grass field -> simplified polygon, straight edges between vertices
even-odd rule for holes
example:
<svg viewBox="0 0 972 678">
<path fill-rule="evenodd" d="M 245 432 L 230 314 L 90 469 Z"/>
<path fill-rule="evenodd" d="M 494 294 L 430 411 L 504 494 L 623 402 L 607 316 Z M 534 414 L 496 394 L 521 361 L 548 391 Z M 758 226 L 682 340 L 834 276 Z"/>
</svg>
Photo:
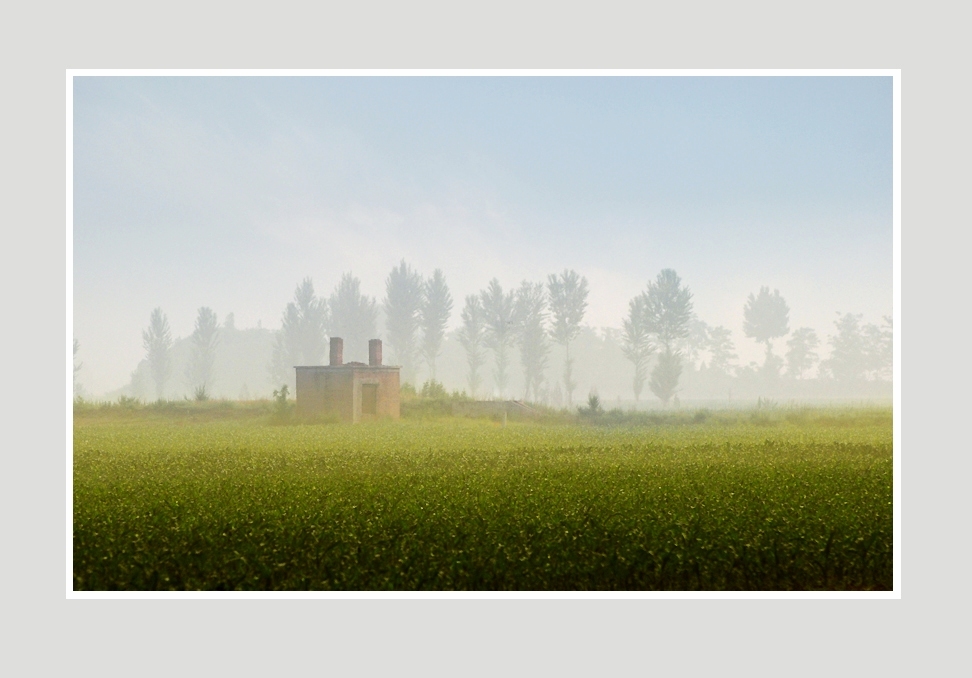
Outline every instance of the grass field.
<svg viewBox="0 0 972 678">
<path fill-rule="evenodd" d="M 230 416 L 212 408 L 190 416 L 144 411 L 77 416 L 74 425 L 73 570 L 74 590 L 599 590 L 890 590 L 892 586 L 892 422 L 890 408 L 707 413 L 619 425 L 510 422 L 505 428 L 492 421 L 447 418 L 360 425 L 275 425 L 268 416 Z"/>
</svg>

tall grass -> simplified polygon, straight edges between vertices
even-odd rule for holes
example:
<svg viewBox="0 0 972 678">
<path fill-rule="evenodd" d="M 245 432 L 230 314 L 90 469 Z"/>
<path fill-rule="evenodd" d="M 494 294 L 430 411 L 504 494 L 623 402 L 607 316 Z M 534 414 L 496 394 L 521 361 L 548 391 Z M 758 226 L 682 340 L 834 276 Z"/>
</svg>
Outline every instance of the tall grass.
<svg viewBox="0 0 972 678">
<path fill-rule="evenodd" d="M 454 418 L 391 423 L 269 426 L 262 419 L 194 421 L 146 414 L 143 418 L 79 417 L 75 426 L 74 485 L 74 584 L 76 589 L 181 590 L 282 589 L 398 590 L 753 589 L 890 589 L 892 580 L 891 411 L 839 411 L 775 412 L 771 425 L 739 414 L 710 413 L 699 421 L 677 419 L 640 426 L 548 425 L 512 422 L 505 427 L 490 422 Z"/>
</svg>

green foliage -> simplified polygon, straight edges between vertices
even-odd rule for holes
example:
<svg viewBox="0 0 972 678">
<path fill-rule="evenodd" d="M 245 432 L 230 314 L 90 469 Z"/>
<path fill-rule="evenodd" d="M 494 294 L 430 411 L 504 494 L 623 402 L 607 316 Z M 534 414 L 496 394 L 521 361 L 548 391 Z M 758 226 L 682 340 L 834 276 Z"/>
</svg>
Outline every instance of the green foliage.
<svg viewBox="0 0 972 678">
<path fill-rule="evenodd" d="M 666 406 L 675 394 L 682 369 L 681 362 L 681 356 L 676 352 L 667 350 L 660 354 L 658 361 L 652 372 L 649 388 Z"/>
<path fill-rule="evenodd" d="M 552 426 L 459 419 L 395 424 L 269 427 L 254 421 L 82 420 L 74 426 L 73 583 L 75 590 L 885 590 L 892 587 L 892 450 L 890 410 L 820 411 L 773 410 L 774 426 L 753 425 L 744 413 L 718 412 L 692 423 L 699 413 L 662 413 L 651 428 Z"/>
<path fill-rule="evenodd" d="M 838 314 L 838 319 L 835 323 L 838 333 L 830 338 L 831 355 L 821 363 L 822 370 L 836 380 L 845 383 L 859 382 L 868 379 L 891 379 L 893 352 L 893 334 L 892 319 L 885 316 L 883 328 L 870 324 L 861 326 L 862 314 Z"/>
<path fill-rule="evenodd" d="M 815 350 L 819 345 L 819 340 L 814 330 L 808 327 L 801 327 L 794 331 L 787 343 L 788 349 L 786 355 L 787 375 L 797 378 L 801 378 L 805 372 L 814 366 L 819 358 Z"/>
<path fill-rule="evenodd" d="M 578 335 L 587 305 L 588 285 L 586 278 L 579 275 L 576 271 L 565 269 L 560 275 L 550 274 L 547 282 L 553 325 L 551 333 L 556 342 L 566 345 Z"/>
<path fill-rule="evenodd" d="M 171 333 L 166 315 L 162 312 L 161 308 L 155 308 L 151 314 L 149 327 L 143 333 L 143 346 L 146 351 L 146 357 L 156 388 L 156 395 L 159 400 L 163 397 L 165 384 L 171 374 L 171 366 L 170 351 L 172 343 Z"/>
<path fill-rule="evenodd" d="M 219 342 L 218 319 L 216 313 L 207 307 L 201 307 L 198 312 L 194 331 L 190 338 L 191 347 L 190 358 L 185 371 L 185 375 L 189 385 L 193 389 L 196 399 L 200 400 L 200 393 L 206 398 L 207 388 L 211 387 L 214 380 L 214 375 L 213 371 L 217 347 Z"/>
<path fill-rule="evenodd" d="M 386 297 L 383 303 L 386 319 L 388 342 L 401 364 L 403 380 L 410 383 L 415 380 L 416 333 L 420 325 L 423 301 L 424 283 L 420 274 L 413 270 L 402 260 L 399 267 L 394 267 L 386 280 Z"/>
<path fill-rule="evenodd" d="M 273 402 L 266 400 L 251 401 L 247 403 L 211 398 L 201 401 L 187 399 L 170 401 L 162 400 L 147 404 L 138 398 L 127 396 L 121 396 L 115 401 L 99 401 L 76 399 L 73 412 L 76 422 L 93 420 L 98 421 L 184 421 L 203 422 L 220 421 L 228 419 L 272 422 L 273 418 Z"/>
<path fill-rule="evenodd" d="M 543 374 L 547 364 L 547 357 L 550 349 L 545 324 L 547 313 L 547 300 L 543 283 L 532 284 L 524 280 L 516 292 L 514 306 L 514 324 L 516 328 L 516 340 L 520 348 L 521 361 L 524 371 L 525 392 L 523 397 L 524 401 L 534 400 L 539 400 L 539 392 L 543 379 Z"/>
<path fill-rule="evenodd" d="M 692 295 L 688 288 L 682 287 L 680 278 L 673 269 L 664 269 L 658 275 L 655 281 L 649 283 L 645 295 L 645 314 L 648 331 L 655 335 L 659 343 L 667 349 L 671 348 L 673 343 L 688 336 L 688 325 L 692 316 Z"/>
<path fill-rule="evenodd" d="M 639 400 L 647 375 L 648 362 L 655 349 L 651 336 L 646 315 L 646 296 L 642 294 L 629 301 L 629 313 L 622 323 L 622 351 L 625 357 L 634 364 L 633 389 L 636 401 Z"/>
<path fill-rule="evenodd" d="M 292 412 L 293 404 L 288 401 L 289 389 L 288 385 L 284 384 L 279 390 L 273 390 L 273 413 L 278 420 L 286 419 Z"/>
<path fill-rule="evenodd" d="M 421 398 L 436 398 L 440 399 L 447 398 L 448 394 L 443 385 L 433 379 L 428 379 L 423 385 L 421 392 Z"/>
<path fill-rule="evenodd" d="M 504 396 L 508 378 L 506 371 L 508 360 L 507 349 L 513 342 L 516 332 L 514 312 L 515 304 L 515 296 L 513 292 L 504 293 L 498 281 L 495 277 L 489 283 L 488 288 L 480 293 L 486 330 L 485 335 L 486 345 L 493 351 L 496 367 L 495 380 L 500 396 Z"/>
<path fill-rule="evenodd" d="M 362 294 L 360 290 L 360 279 L 347 272 L 343 277 L 329 298 L 328 304 L 330 312 L 329 333 L 330 337 L 341 337 L 344 341 L 344 362 L 360 359 L 367 361 L 367 342 L 378 334 L 376 330 L 378 311 L 376 301 L 372 298 Z"/>
<path fill-rule="evenodd" d="M 547 283 L 552 321 L 551 334 L 555 341 L 565 346 L 566 355 L 564 369 L 564 382 L 568 409 L 572 404 L 572 394 L 577 385 L 572 379 L 572 368 L 573 362 L 570 356 L 570 342 L 578 335 L 587 305 L 588 285 L 586 278 L 579 275 L 576 271 L 565 269 L 560 275 L 550 274 Z"/>
<path fill-rule="evenodd" d="M 441 269 L 436 269 L 430 279 L 424 283 L 422 305 L 420 313 L 422 332 L 422 354 L 428 366 L 431 379 L 436 379 L 436 360 L 440 352 L 445 333 L 445 329 L 453 306 L 453 301 Z"/>
<path fill-rule="evenodd" d="M 297 365 L 321 365 L 327 350 L 326 331 L 329 320 L 329 312 L 326 300 L 317 297 L 311 277 L 306 277 L 295 289 L 293 301 L 286 306 L 281 319 L 281 329 L 275 336 L 270 367 L 271 378 L 277 381 L 292 381 L 294 377 L 293 367 Z"/>
<path fill-rule="evenodd" d="M 415 389 L 409 385 L 403 385 L 401 401 L 401 417 L 408 419 L 432 419 L 452 417 L 452 403 L 458 401 L 466 401 L 470 399 L 464 393 L 454 392 L 450 395 L 441 383 L 431 379 L 424 383 L 420 392 L 416 393 Z"/>
<path fill-rule="evenodd" d="M 725 375 L 730 375 L 734 368 L 734 361 L 738 358 L 731 337 L 731 331 L 723 326 L 709 328 L 707 349 L 710 353 L 709 367 Z"/>
<path fill-rule="evenodd" d="M 587 405 L 586 407 L 578 407 L 578 413 L 582 419 L 596 418 L 604 413 L 598 393 L 592 392 L 589 395 Z"/>
<path fill-rule="evenodd" d="M 296 304 L 291 302 L 287 304 L 281 319 L 281 330 L 275 334 L 272 356 L 269 368 L 270 379 L 277 381 L 281 381 L 294 378 L 293 371 L 294 366 L 302 364 L 300 344 L 301 318 Z"/>
<path fill-rule="evenodd" d="M 768 287 L 761 287 L 758 296 L 751 293 L 744 308 L 744 332 L 745 336 L 766 344 L 766 356 L 768 362 L 772 352 L 771 340 L 785 335 L 789 332 L 788 323 L 789 307 L 776 289 L 771 295 Z"/>
<path fill-rule="evenodd" d="M 120 408 L 125 409 L 132 410 L 136 409 L 142 405 L 141 400 L 135 397 L 131 397 L 123 395 L 118 397 L 117 403 Z"/>
<path fill-rule="evenodd" d="M 657 342 L 664 350 L 651 374 L 649 388 L 666 405 L 675 393 L 681 373 L 681 355 L 675 346 L 690 335 L 689 324 L 692 319 L 692 295 L 689 289 L 682 286 L 680 278 L 673 269 L 663 269 L 653 281 L 649 282 L 646 291 L 629 302 L 629 315 L 623 322 L 623 352 L 635 365 L 634 384 L 636 399 L 640 397 L 647 371 L 647 362 Z"/>
<path fill-rule="evenodd" d="M 469 368 L 468 381 L 471 393 L 475 396 L 478 392 L 481 381 L 479 370 L 485 362 L 484 350 L 486 339 L 486 319 L 480 297 L 476 295 L 468 295 L 465 299 L 465 304 L 461 315 L 462 325 L 458 332 L 458 338 L 465 351 Z"/>
</svg>

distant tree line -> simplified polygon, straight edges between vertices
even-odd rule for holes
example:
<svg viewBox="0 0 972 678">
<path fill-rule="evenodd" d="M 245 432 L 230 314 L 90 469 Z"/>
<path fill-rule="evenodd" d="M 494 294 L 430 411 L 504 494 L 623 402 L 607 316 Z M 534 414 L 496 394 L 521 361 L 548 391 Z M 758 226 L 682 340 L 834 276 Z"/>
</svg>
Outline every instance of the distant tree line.
<svg viewBox="0 0 972 678">
<path fill-rule="evenodd" d="M 522 281 L 516 290 L 504 291 L 498 279 L 492 279 L 483 291 L 466 297 L 461 316 L 462 322 L 458 335 L 466 354 L 469 368 L 468 383 L 473 397 L 479 394 L 482 381 L 479 370 L 484 363 L 486 350 L 492 353 L 495 367 L 494 380 L 499 397 L 505 397 L 508 384 L 509 349 L 518 347 L 523 374 L 524 400 L 541 400 L 544 387 L 544 373 L 548 363 L 551 340 L 564 345 L 567 351 L 564 369 L 564 387 L 569 405 L 575 385 L 571 378 L 572 360 L 569 353 L 569 344 L 578 334 L 587 304 L 587 281 L 571 269 L 559 274 L 550 274 L 545 282 Z"/>
<path fill-rule="evenodd" d="M 822 343 L 811 327 L 789 328 L 789 306 L 778 290 L 762 287 L 747 298 L 742 310 L 744 336 L 766 346 L 762 365 L 739 366 L 731 331 L 722 326 L 710 327 L 693 313 L 693 294 L 673 269 L 664 269 L 630 302 L 618 334 L 622 355 L 631 363 L 631 388 L 636 401 L 641 398 L 645 384 L 664 406 L 677 399 L 684 367 L 697 365 L 714 379 L 748 378 L 768 383 L 781 379 L 804 380 L 816 366 L 818 377 L 844 383 L 891 379 L 892 349 L 892 319 L 885 316 L 883 325 L 864 324 L 861 314 L 838 313 L 829 357 L 821 361 L 817 351 Z M 361 293 L 361 280 L 347 272 L 327 298 L 317 296 L 311 277 L 300 282 L 281 316 L 281 329 L 276 332 L 268 370 L 272 383 L 291 383 L 294 365 L 324 363 L 329 336 L 343 337 L 347 359 L 363 358 L 368 339 L 378 337 L 379 308 L 384 314 L 385 342 L 402 370 L 403 382 L 415 385 L 418 369 L 423 363 L 432 384 L 437 380 L 436 361 L 440 355 L 454 303 L 443 273 L 439 268 L 426 278 L 402 260 L 387 275 L 382 303 Z M 589 293 L 587 279 L 567 268 L 540 281 L 522 281 L 518 287 L 506 291 L 495 277 L 479 293 L 466 295 L 455 335 L 466 357 L 466 384 L 474 398 L 484 394 L 484 369 L 490 356 L 494 367 L 491 393 L 505 399 L 509 386 L 511 351 L 518 351 L 524 400 L 565 402 L 571 408 L 576 388 L 570 346 L 581 330 Z M 204 307 L 198 309 L 184 378 L 195 399 L 207 400 L 215 383 L 214 364 L 221 332 L 214 310 Z M 156 307 L 143 334 L 143 347 L 157 398 L 162 398 L 171 372 L 171 333 L 166 315 Z M 550 384 L 545 379 L 553 343 L 565 347 L 561 377 Z M 788 336 L 784 355 L 774 354 L 774 341 Z M 224 327 L 232 329 L 233 317 L 230 313 Z M 82 364 L 75 362 L 75 377 Z"/>
<path fill-rule="evenodd" d="M 838 332 L 830 338 L 831 355 L 821 362 L 817 350 L 821 343 L 813 328 L 801 327 L 790 333 L 788 304 L 778 291 L 763 286 L 758 293 L 750 294 L 743 308 L 743 328 L 745 336 L 765 345 L 765 357 L 762 365 L 738 366 L 731 330 L 721 326 L 711 327 L 692 314 L 691 292 L 684 288 L 674 270 L 666 269 L 639 295 L 629 302 L 629 312 L 622 322 L 623 353 L 634 366 L 633 389 L 636 401 L 640 396 L 649 373 L 647 369 L 653 354 L 659 352 L 649 384 L 651 390 L 665 405 L 677 393 L 683 358 L 690 357 L 693 363 L 704 353 L 708 353 L 708 364 L 702 363 L 702 368 L 727 377 L 748 375 L 769 383 L 784 377 L 801 381 L 817 365 L 819 377 L 846 384 L 871 380 L 890 380 L 892 364 L 892 319 L 885 316 L 883 326 L 861 323 L 863 316 L 859 314 L 839 313 L 835 325 Z M 773 341 L 790 334 L 784 358 L 773 353 Z"/>
<path fill-rule="evenodd" d="M 328 337 L 342 337 L 349 358 L 360 357 L 369 339 L 378 337 L 377 325 L 379 308 L 377 300 L 362 294 L 360 280 L 347 272 L 327 300 L 315 295 L 312 279 L 307 278 L 295 289 L 294 300 L 287 305 L 282 317 L 282 328 L 277 337 L 270 369 L 273 379 L 278 382 L 290 381 L 293 365 L 321 364 L 326 356 Z M 403 261 L 393 269 L 386 280 L 386 294 L 381 307 L 385 314 L 387 342 L 402 366 L 404 381 L 414 383 L 417 362 L 423 359 L 434 379 L 436 359 L 440 352 L 453 302 L 442 271 L 437 269 L 429 279 L 424 279 Z"/>
</svg>

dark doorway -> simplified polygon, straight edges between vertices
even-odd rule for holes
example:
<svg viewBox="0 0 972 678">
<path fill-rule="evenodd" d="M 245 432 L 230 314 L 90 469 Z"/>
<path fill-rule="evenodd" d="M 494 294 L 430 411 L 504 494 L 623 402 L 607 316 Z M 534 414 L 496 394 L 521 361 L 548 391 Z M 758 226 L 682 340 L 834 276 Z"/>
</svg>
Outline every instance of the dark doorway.
<svg viewBox="0 0 972 678">
<path fill-rule="evenodd" d="M 362 384 L 361 389 L 361 413 L 364 415 L 376 415 L 377 411 L 377 396 L 378 384 Z"/>
</svg>

